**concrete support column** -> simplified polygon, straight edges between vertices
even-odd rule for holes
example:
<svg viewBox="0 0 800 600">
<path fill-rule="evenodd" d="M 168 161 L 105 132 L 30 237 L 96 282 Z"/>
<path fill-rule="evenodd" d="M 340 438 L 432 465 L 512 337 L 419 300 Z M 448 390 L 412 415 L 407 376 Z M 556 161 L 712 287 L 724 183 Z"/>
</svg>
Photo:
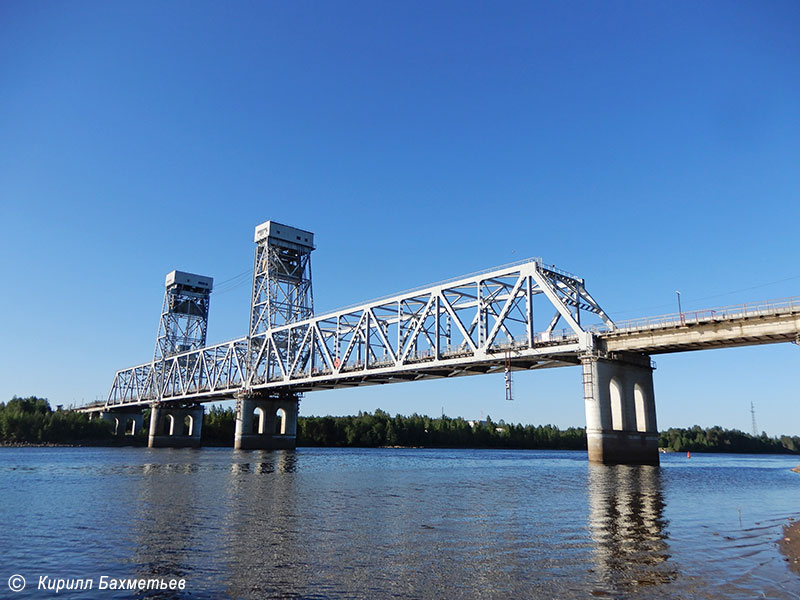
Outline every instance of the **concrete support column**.
<svg viewBox="0 0 800 600">
<path fill-rule="evenodd" d="M 144 416 L 141 410 L 110 410 L 99 413 L 101 420 L 110 422 L 115 435 L 119 436 L 132 435 L 136 435 L 143 428 L 144 420 Z"/>
<path fill-rule="evenodd" d="M 202 405 L 185 408 L 181 407 L 157 406 L 153 405 L 151 409 L 148 443 L 148 447 L 200 447 L 204 409 Z"/>
<path fill-rule="evenodd" d="M 278 396 L 264 396 L 253 394 L 239 396 L 237 400 L 234 448 L 239 449 L 290 449 L 296 447 L 296 431 L 299 406 L 299 400 L 296 394 L 290 394 Z"/>
<path fill-rule="evenodd" d="M 620 353 L 605 357 L 590 355 L 582 357 L 589 462 L 593 463 L 610 464 L 659 464 L 658 441 L 652 368 L 649 356 L 641 354 Z"/>
</svg>

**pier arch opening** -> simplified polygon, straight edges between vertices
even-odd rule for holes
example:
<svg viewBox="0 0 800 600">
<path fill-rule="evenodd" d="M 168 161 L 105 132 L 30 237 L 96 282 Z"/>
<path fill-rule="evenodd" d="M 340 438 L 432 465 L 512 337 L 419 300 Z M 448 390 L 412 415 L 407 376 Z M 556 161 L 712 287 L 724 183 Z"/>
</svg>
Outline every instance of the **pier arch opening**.
<svg viewBox="0 0 800 600">
<path fill-rule="evenodd" d="M 611 423 L 612 429 L 619 431 L 623 430 L 623 391 L 622 386 L 618 378 L 616 377 L 611 379 L 609 386 L 610 401 Z"/>
<path fill-rule="evenodd" d="M 252 433 L 255 434 L 261 435 L 264 433 L 264 429 L 265 419 L 266 415 L 262 407 L 256 407 L 253 412 L 252 427 Z"/>
<path fill-rule="evenodd" d="M 637 383 L 634 388 L 634 403 L 635 407 L 636 429 L 640 432 L 648 432 L 647 413 L 647 395 L 641 384 Z"/>
<path fill-rule="evenodd" d="M 172 414 L 167 414 L 164 419 L 164 434 L 173 437 L 174 433 L 175 420 Z"/>
<path fill-rule="evenodd" d="M 184 435 L 192 436 L 194 432 L 194 420 L 191 415 L 187 415 L 184 419 L 183 426 L 184 424 Z"/>
<path fill-rule="evenodd" d="M 281 408 L 276 411 L 275 434 L 280 435 L 286 435 L 286 412 Z"/>
</svg>

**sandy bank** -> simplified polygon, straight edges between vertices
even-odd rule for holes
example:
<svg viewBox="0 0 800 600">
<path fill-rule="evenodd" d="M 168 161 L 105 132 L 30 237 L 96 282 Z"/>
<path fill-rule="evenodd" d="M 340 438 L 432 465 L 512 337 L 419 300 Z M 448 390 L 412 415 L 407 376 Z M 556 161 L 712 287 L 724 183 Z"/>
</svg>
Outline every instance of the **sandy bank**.
<svg viewBox="0 0 800 600">
<path fill-rule="evenodd" d="M 779 543 L 780 550 L 784 555 L 791 570 L 800 575 L 800 521 L 795 521 L 785 526 L 783 538 Z"/>
</svg>

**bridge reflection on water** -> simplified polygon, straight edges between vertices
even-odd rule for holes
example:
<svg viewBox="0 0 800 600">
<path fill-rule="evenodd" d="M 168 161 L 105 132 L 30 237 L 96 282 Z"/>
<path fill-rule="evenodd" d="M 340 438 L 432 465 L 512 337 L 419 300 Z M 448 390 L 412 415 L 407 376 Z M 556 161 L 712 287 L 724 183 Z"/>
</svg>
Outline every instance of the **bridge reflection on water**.
<svg viewBox="0 0 800 600">
<path fill-rule="evenodd" d="M 679 576 L 677 567 L 670 563 L 667 523 L 664 516 L 665 501 L 662 489 L 662 474 L 659 467 L 643 465 L 639 466 L 626 465 L 610 466 L 591 465 L 589 469 L 588 486 L 590 511 L 589 528 L 594 545 L 595 571 L 600 581 L 608 585 L 611 590 L 632 591 L 647 586 L 658 586 L 669 582 Z"/>
<path fill-rule="evenodd" d="M 198 584 L 207 589 L 222 586 L 225 595 L 236 598 L 313 597 L 494 597 L 498 594 L 527 595 L 534 589 L 564 597 L 582 597 L 586 593 L 614 595 L 667 583 L 679 576 L 677 567 L 670 562 L 660 469 L 646 466 L 590 466 L 582 508 L 579 494 L 538 508 L 526 503 L 539 503 L 550 493 L 526 495 L 523 489 L 510 497 L 497 491 L 496 481 L 461 481 L 457 493 L 436 491 L 427 477 L 400 491 L 390 471 L 367 470 L 359 482 L 335 472 L 324 475 L 303 472 L 302 463 L 307 457 L 294 451 L 257 451 L 242 457 L 217 474 L 225 480 L 224 490 L 195 475 L 198 465 L 145 464 L 138 503 L 139 511 L 135 561 L 146 576 L 189 577 L 196 597 Z M 215 555 L 222 548 L 224 561 L 210 561 L 200 573 L 194 565 L 203 554 Z M 346 471 L 360 461 L 346 455 L 341 458 Z M 207 504 L 215 504 L 219 510 L 209 511 Z"/>
</svg>

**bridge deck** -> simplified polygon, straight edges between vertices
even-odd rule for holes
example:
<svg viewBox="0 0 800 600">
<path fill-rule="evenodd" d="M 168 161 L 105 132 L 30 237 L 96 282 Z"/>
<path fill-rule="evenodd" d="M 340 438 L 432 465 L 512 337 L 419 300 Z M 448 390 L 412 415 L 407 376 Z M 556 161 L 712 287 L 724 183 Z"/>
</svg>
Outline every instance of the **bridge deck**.
<svg viewBox="0 0 800 600">
<path fill-rule="evenodd" d="M 607 351 L 629 351 L 654 354 L 700 350 L 713 348 L 730 347 L 798 341 L 800 333 L 800 297 L 750 304 L 746 304 L 654 317 L 619 323 L 613 331 L 602 332 L 600 336 Z"/>
</svg>

